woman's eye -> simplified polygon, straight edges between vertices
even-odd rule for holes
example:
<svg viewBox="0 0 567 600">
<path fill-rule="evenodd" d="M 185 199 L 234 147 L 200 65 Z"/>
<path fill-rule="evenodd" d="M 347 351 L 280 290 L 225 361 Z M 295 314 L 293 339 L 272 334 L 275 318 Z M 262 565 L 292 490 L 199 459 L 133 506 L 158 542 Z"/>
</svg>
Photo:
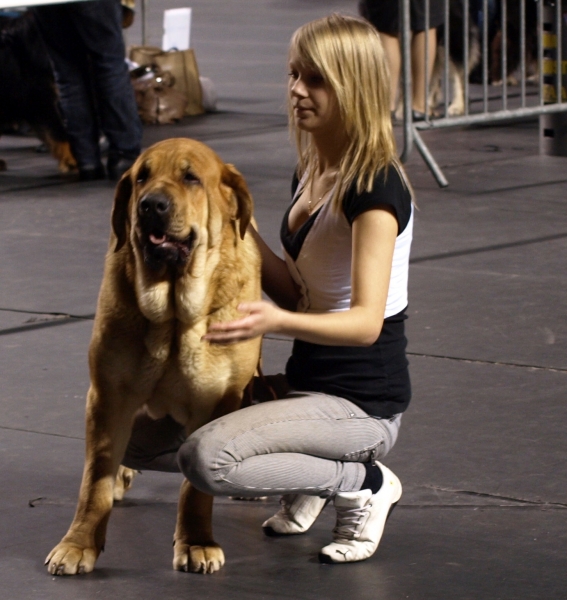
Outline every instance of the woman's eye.
<svg viewBox="0 0 567 600">
<path fill-rule="evenodd" d="M 293 79 L 297 79 L 298 77 L 298 73 L 295 71 L 290 71 L 288 74 L 289 77 Z"/>
</svg>

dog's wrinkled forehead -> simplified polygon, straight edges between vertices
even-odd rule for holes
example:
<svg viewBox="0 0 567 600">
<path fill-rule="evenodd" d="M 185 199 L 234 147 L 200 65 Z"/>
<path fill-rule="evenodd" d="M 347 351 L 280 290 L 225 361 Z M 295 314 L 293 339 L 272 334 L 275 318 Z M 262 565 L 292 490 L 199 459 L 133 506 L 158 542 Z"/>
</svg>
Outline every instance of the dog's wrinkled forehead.
<svg viewBox="0 0 567 600">
<path fill-rule="evenodd" d="M 220 177 L 220 163 L 215 154 L 201 145 L 196 147 L 192 144 L 184 143 L 172 144 L 162 143 L 161 145 L 149 149 L 140 156 L 133 171 L 134 180 L 140 184 L 155 180 L 168 180 L 173 183 L 177 182 L 181 184 L 196 183 L 204 183 L 212 177 Z"/>
</svg>

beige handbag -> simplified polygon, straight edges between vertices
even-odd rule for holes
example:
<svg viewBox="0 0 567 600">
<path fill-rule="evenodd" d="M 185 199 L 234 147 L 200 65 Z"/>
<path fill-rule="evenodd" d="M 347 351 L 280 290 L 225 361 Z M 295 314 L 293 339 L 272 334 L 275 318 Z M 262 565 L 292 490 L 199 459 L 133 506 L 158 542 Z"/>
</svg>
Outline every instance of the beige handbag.
<svg viewBox="0 0 567 600">
<path fill-rule="evenodd" d="M 202 98 L 202 93 L 197 64 L 194 53 L 192 49 L 180 51 L 176 50 L 164 51 L 157 47 L 145 46 L 133 46 L 130 50 L 130 60 L 141 65 L 155 64 L 159 66 L 163 72 L 170 72 L 174 81 L 173 88 L 187 97 L 187 104 L 185 110 L 185 115 L 196 115 L 204 113 Z"/>
<path fill-rule="evenodd" d="M 131 79 L 135 94 L 139 114 L 142 121 L 148 124 L 171 124 L 183 118 L 187 103 L 186 96 L 173 88 L 173 78 L 169 72 L 164 72 L 156 65 L 140 67 L 131 72 Z"/>
</svg>

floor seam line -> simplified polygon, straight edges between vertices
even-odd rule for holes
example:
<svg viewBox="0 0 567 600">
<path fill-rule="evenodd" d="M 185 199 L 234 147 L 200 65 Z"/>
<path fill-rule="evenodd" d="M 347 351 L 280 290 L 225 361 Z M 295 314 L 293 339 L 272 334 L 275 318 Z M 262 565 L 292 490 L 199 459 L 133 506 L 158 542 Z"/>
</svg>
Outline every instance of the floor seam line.
<svg viewBox="0 0 567 600">
<path fill-rule="evenodd" d="M 518 368 L 540 370 L 550 372 L 554 372 L 567 373 L 567 368 L 555 367 L 548 367 L 544 366 L 519 363 L 512 363 L 500 361 L 494 361 L 475 359 L 456 357 L 445 355 L 428 354 L 409 351 L 405 353 L 410 356 L 441 359 L 474 364 L 484 364 L 498 366 L 504 366 Z"/>
<path fill-rule="evenodd" d="M 14 427 L 9 427 L 0 425 L 0 430 L 21 432 L 33 434 L 42 435 L 53 437 L 58 437 L 66 439 L 80 440 L 84 441 L 84 437 L 73 436 L 55 433 L 37 431 Z"/>
</svg>

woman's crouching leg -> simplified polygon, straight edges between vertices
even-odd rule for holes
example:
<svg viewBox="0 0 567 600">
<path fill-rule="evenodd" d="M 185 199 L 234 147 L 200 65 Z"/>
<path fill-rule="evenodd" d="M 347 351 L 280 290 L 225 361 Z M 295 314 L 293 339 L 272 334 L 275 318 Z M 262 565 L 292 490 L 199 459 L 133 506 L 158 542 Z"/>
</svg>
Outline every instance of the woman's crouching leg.
<svg viewBox="0 0 567 600">
<path fill-rule="evenodd" d="M 185 427 L 169 416 L 159 419 L 153 419 L 142 409 L 135 417 L 131 436 L 122 463 L 126 467 L 140 471 L 151 470 L 169 472 L 179 472 L 177 461 L 177 451 L 186 439 Z"/>
</svg>

